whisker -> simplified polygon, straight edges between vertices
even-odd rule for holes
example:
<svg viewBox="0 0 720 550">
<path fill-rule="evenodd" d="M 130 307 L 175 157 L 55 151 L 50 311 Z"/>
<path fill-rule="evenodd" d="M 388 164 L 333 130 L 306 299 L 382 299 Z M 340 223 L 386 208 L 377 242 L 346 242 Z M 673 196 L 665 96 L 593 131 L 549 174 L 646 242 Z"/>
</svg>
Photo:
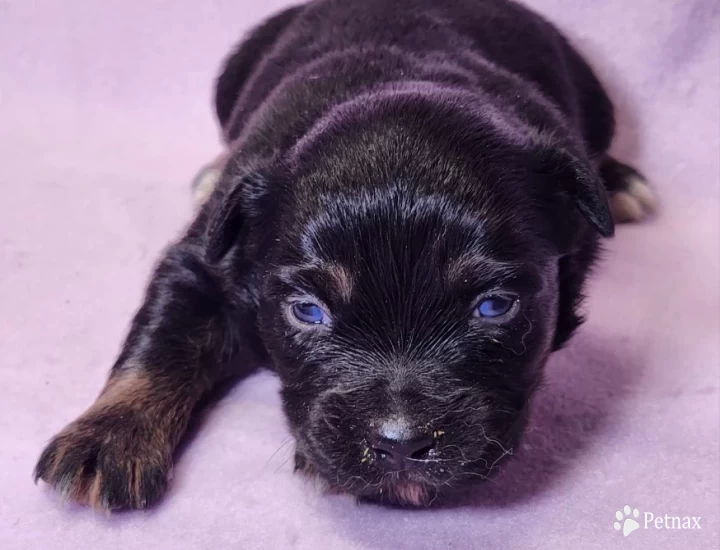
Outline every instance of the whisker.
<svg viewBox="0 0 720 550">
<path fill-rule="evenodd" d="M 291 455 L 285 460 L 275 469 L 274 474 L 277 474 L 279 470 L 287 464 L 294 456 L 295 455 Z"/>
<path fill-rule="evenodd" d="M 281 449 L 285 448 L 288 444 L 292 442 L 293 438 L 292 435 L 288 435 L 290 436 L 285 437 L 283 441 L 280 445 L 270 456 L 267 460 L 265 464 L 266 467 L 270 462 Z"/>
</svg>

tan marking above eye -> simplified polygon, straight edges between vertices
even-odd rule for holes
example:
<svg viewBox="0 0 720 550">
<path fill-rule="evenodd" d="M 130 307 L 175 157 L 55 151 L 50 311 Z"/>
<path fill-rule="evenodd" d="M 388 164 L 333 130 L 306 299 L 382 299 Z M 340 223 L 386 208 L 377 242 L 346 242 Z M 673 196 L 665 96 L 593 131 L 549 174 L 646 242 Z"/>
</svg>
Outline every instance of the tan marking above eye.
<svg viewBox="0 0 720 550">
<path fill-rule="evenodd" d="M 448 280 L 452 282 L 463 282 L 477 270 L 491 261 L 489 258 L 483 257 L 476 254 L 466 253 L 452 259 L 447 263 L 446 272 Z"/>
<path fill-rule="evenodd" d="M 335 288 L 344 300 L 349 300 L 351 296 L 353 287 L 353 280 L 351 275 L 347 269 L 340 265 L 333 263 L 324 267 L 324 269 L 333 281 Z"/>
</svg>

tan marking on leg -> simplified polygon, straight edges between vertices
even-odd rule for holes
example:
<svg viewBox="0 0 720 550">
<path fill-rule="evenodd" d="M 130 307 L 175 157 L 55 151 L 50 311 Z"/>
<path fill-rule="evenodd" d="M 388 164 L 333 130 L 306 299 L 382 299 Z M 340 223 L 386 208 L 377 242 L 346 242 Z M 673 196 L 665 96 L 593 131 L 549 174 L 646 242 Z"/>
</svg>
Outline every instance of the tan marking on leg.
<svg viewBox="0 0 720 550">
<path fill-rule="evenodd" d="M 93 509 L 99 509 L 102 507 L 102 503 L 100 501 L 100 496 L 102 481 L 102 475 L 100 471 L 96 472 L 96 473 L 90 489 L 87 494 L 87 503 L 90 504 Z"/>
<path fill-rule="evenodd" d="M 129 485 L 128 492 L 135 500 L 135 506 L 138 508 L 142 507 L 140 502 L 141 486 L 141 480 L 142 472 L 139 464 L 129 461 L 127 467 L 128 471 L 132 473 L 129 480 L 128 479 Z"/>
<path fill-rule="evenodd" d="M 125 405 L 134 408 L 141 405 L 145 405 L 147 400 L 153 389 L 152 383 L 146 374 L 142 372 L 142 367 L 128 367 L 113 374 L 106 384 L 99 397 L 90 408 L 88 412 L 118 405 Z"/>
</svg>

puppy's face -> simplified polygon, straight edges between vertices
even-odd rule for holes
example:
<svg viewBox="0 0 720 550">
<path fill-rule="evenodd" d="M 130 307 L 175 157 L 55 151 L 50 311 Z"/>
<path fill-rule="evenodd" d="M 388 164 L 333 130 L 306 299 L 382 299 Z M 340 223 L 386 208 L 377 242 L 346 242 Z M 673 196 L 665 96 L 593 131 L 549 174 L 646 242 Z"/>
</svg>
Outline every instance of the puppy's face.
<svg viewBox="0 0 720 550">
<path fill-rule="evenodd" d="M 422 101 L 386 113 L 381 110 L 363 126 L 364 113 L 325 127 L 322 134 L 297 146 L 292 185 L 252 187 L 255 205 L 244 209 L 260 221 L 250 233 L 261 236 L 254 249 L 262 251 L 258 321 L 262 340 L 281 379 L 285 413 L 297 443 L 296 466 L 325 480 L 332 488 L 367 498 L 414 505 L 430 504 L 439 491 L 489 477 L 512 451 L 523 428 L 529 399 L 542 378 L 542 368 L 552 348 L 562 343 L 579 322 L 575 311 L 597 239 L 589 226 L 606 235 L 613 230 L 601 181 L 564 152 L 531 151 L 508 144 L 501 132 L 474 122 L 465 111 L 437 115 L 437 109 L 422 110 Z M 586 239 L 582 255 L 569 252 L 577 238 Z"/>
<path fill-rule="evenodd" d="M 285 412 L 297 441 L 298 467 L 318 475 L 335 489 L 361 496 L 414 505 L 428 504 L 439 490 L 490 476 L 503 458 L 511 454 L 524 422 L 527 400 L 541 378 L 541 369 L 550 350 L 557 310 L 557 257 L 542 252 L 546 247 L 526 226 L 531 221 L 497 210 L 498 204 L 487 210 L 461 203 L 442 193 L 418 192 L 399 184 L 329 199 L 285 234 L 264 287 L 260 318 L 263 335 L 282 381 Z"/>
</svg>

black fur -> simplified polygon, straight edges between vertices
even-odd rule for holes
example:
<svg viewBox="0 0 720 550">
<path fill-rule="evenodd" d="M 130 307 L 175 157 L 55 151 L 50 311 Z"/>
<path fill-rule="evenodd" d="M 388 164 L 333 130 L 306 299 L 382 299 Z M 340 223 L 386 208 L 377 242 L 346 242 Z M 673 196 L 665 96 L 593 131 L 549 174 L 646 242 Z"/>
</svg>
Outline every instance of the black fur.
<svg viewBox="0 0 720 550">
<path fill-rule="evenodd" d="M 229 159 L 217 188 L 199 212 L 189 231 L 160 263 L 110 380 L 118 380 L 134 369 L 164 391 L 164 400 L 182 400 L 170 440 L 175 442 L 186 425 L 186 413 L 216 382 L 240 368 L 268 361 L 281 379 L 284 408 L 297 445 L 297 468 L 321 476 L 331 487 L 364 497 L 406 504 L 428 504 L 439 491 L 491 476 L 516 443 L 549 353 L 564 344 L 579 324 L 583 285 L 597 254 L 599 237 L 613 235 L 613 224 L 598 166 L 616 167 L 606 154 L 613 135 L 613 107 L 591 69 L 551 24 L 517 4 L 503 0 L 320 0 L 282 12 L 252 32 L 227 59 L 216 89 L 217 114 L 227 140 Z M 382 454 L 371 443 L 387 421 L 403 424 L 406 434 L 433 438 L 433 448 L 421 467 L 387 476 Z M 519 299 L 512 316 L 499 323 L 472 316 L 473 306 L 487 293 L 511 293 Z M 56 460 L 58 443 L 38 464 L 37 476 L 57 485 L 83 465 Z M 293 321 L 289 307 L 297 300 L 321 303 L 333 319 L 325 325 L 306 326 Z M 155 483 L 148 494 L 119 497 L 96 480 L 100 503 L 131 506 L 155 500 L 165 485 Z M 106 420 L 91 447 L 101 456 L 106 432 L 120 431 L 121 419 L 116 426 Z M 73 424 L 63 434 L 64 447 L 91 445 L 74 434 Z M 103 471 L 90 468 L 77 483 L 73 496 Z"/>
</svg>

